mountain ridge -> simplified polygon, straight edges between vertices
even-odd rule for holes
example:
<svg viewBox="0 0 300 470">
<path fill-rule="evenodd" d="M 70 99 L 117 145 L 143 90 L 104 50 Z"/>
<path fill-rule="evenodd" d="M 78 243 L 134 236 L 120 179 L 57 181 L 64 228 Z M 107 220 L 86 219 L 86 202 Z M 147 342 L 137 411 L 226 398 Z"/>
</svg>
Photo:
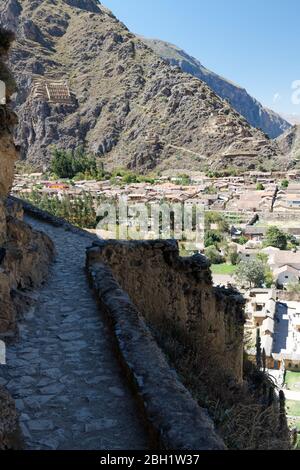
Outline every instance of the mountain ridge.
<svg viewBox="0 0 300 470">
<path fill-rule="evenodd" d="M 218 97 L 204 82 L 185 73 L 160 58 L 138 38 L 103 5 L 92 0 L 56 0 L 55 11 L 51 0 L 22 0 L 7 0 L 0 7 L 0 18 L 5 27 L 15 30 L 16 38 L 10 57 L 10 65 L 18 79 L 19 92 L 14 98 L 14 107 L 19 116 L 19 123 L 16 133 L 17 144 L 21 146 L 22 157 L 41 166 L 49 164 L 52 146 L 70 149 L 82 146 L 102 158 L 107 168 L 123 167 L 142 172 L 172 168 L 200 170 L 213 166 L 232 166 L 251 168 L 258 164 L 278 164 L 279 150 L 277 143 L 272 141 L 262 132 L 253 128 L 226 102 Z M 54 103 L 34 96 L 33 83 L 36 78 L 40 80 L 53 79 L 67 81 L 76 98 L 70 104 Z"/>
<path fill-rule="evenodd" d="M 300 157 L 300 124 L 299 124 L 292 127 L 276 140 L 278 144 L 280 150 L 282 154 L 288 155 L 290 161 L 292 161 L 294 165 L 299 165 Z"/>
<path fill-rule="evenodd" d="M 254 127 L 261 129 L 272 138 L 276 138 L 291 127 L 290 123 L 274 111 L 261 105 L 258 100 L 249 95 L 246 89 L 232 81 L 208 69 L 197 59 L 190 55 L 182 49 L 174 44 L 156 39 L 150 39 L 140 36 L 142 40 L 160 56 L 169 62 L 170 64 L 179 66 L 182 70 L 204 81 L 219 96 L 223 99 L 227 99 L 233 108 L 238 112 Z"/>
</svg>

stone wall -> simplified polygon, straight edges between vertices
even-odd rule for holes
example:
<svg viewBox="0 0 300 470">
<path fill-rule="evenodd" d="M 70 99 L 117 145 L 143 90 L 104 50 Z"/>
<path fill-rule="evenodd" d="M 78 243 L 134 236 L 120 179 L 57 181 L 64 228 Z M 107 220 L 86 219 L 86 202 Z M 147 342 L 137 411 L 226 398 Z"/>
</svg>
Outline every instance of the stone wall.
<svg viewBox="0 0 300 470">
<path fill-rule="evenodd" d="M 105 241 L 98 241 L 88 252 L 88 266 L 101 262 L 106 263 L 111 269 L 116 279 L 124 290 L 128 293 L 133 302 L 149 324 L 157 328 L 170 324 L 175 325 L 186 334 L 195 347 L 205 349 L 207 355 L 233 375 L 236 380 L 242 381 L 243 355 L 244 305 L 244 300 L 236 291 L 213 287 L 209 263 L 203 256 L 199 255 L 189 258 L 180 258 L 177 242 L 159 241 L 131 242 Z"/>
<path fill-rule="evenodd" d="M 99 299 L 102 311 L 106 313 L 114 335 L 117 350 L 123 370 L 126 375 L 138 401 L 151 439 L 151 448 L 176 451 L 226 450 L 225 444 L 217 433 L 212 420 L 205 409 L 200 408 L 189 392 L 180 381 L 174 369 L 170 367 L 165 356 L 157 344 L 149 328 L 126 292 L 121 289 L 114 277 L 110 268 L 103 263 L 93 262 L 92 255 L 88 264 L 88 271 L 92 285 Z"/>
<path fill-rule="evenodd" d="M 0 451 L 7 450 L 17 450 L 22 448 L 22 439 L 18 424 L 18 418 L 16 410 L 14 401 L 6 391 L 0 386 Z"/>
<path fill-rule="evenodd" d="M 6 84 L 6 104 L 0 105 L 0 338 L 5 340 L 7 337 L 11 338 L 17 331 L 17 317 L 28 305 L 29 301 L 26 295 L 26 290 L 40 285 L 44 280 L 54 253 L 54 248 L 52 243 L 44 234 L 34 231 L 22 221 L 23 212 L 22 207 L 16 202 L 6 200 L 13 181 L 14 165 L 18 157 L 18 151 L 14 144 L 12 135 L 13 127 L 16 122 L 16 117 L 11 111 L 9 105 L 11 93 L 14 91 L 13 80 L 5 64 L 6 57 L 10 43 L 13 38 L 12 34 L 0 28 L 0 80 Z M 0 450 L 10 449 L 20 447 L 18 421 L 14 403 L 5 390 L 0 387 Z"/>
<path fill-rule="evenodd" d="M 290 292 L 282 290 L 277 290 L 276 292 L 277 300 L 281 302 L 287 302 L 291 301 L 300 302 L 300 293 L 296 292 Z"/>
</svg>

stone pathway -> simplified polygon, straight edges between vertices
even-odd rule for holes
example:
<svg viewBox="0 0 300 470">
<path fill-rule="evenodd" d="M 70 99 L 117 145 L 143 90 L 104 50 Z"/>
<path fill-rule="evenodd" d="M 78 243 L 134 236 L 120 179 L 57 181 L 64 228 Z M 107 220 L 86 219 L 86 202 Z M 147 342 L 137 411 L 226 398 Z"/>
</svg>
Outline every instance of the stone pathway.
<svg viewBox="0 0 300 470">
<path fill-rule="evenodd" d="M 85 248 L 92 243 L 89 239 L 32 219 L 26 220 L 35 228 L 46 232 L 56 244 L 57 258 L 46 284 L 39 292 L 37 306 L 20 323 L 20 339 L 7 350 L 7 366 L 0 366 L 0 384 L 5 385 L 16 400 L 16 404 L 19 411 L 22 429 L 28 449 L 66 449 L 101 450 L 147 449 L 147 435 L 138 417 L 136 405 L 126 384 L 123 380 L 120 369 L 112 348 L 110 333 L 98 308 L 92 292 L 89 287 L 84 269 L 85 259 Z"/>
</svg>

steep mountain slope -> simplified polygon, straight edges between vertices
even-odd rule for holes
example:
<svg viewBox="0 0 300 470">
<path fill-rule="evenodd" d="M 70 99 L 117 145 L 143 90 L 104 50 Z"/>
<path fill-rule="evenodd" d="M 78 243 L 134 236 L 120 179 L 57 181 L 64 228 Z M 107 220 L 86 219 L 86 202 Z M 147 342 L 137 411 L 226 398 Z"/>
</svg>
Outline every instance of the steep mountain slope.
<svg viewBox="0 0 300 470">
<path fill-rule="evenodd" d="M 300 124 L 300 115 L 294 114 L 287 114 L 281 113 L 281 116 L 291 124 L 292 126 Z"/>
<path fill-rule="evenodd" d="M 243 116 L 254 127 L 261 129 L 272 138 L 276 138 L 291 127 L 290 123 L 273 111 L 264 107 L 254 98 L 248 94 L 246 90 L 211 71 L 206 68 L 196 59 L 186 53 L 186 52 L 174 45 L 160 40 L 152 39 L 140 38 L 159 55 L 173 65 L 177 65 L 184 71 L 202 80 L 209 85 L 214 92 L 223 99 L 228 100 L 232 107 Z"/>
<path fill-rule="evenodd" d="M 279 146 L 281 153 L 288 156 L 290 161 L 299 166 L 300 156 L 300 125 L 295 125 L 285 133 L 276 140 Z"/>
<path fill-rule="evenodd" d="M 15 108 L 20 119 L 16 135 L 17 142 L 21 147 L 22 157 L 41 166 L 49 162 L 52 146 L 74 148 L 81 144 L 102 158 L 107 168 L 124 166 L 141 171 L 148 171 L 155 168 L 201 169 L 205 166 L 241 166 L 252 169 L 257 163 L 278 162 L 278 145 L 269 140 L 264 133 L 253 128 L 226 102 L 222 100 L 203 82 L 185 73 L 161 59 L 96 0 L 3 0 L 0 7 L 0 20 L 5 26 L 14 30 L 17 38 L 10 57 L 10 63 L 18 78 L 19 91 L 15 99 Z M 40 93 L 36 79 L 46 91 L 53 88 L 53 80 L 67 81 L 74 94 L 64 101 L 57 99 L 51 101 Z M 43 84 L 45 76 L 49 82 Z"/>
</svg>

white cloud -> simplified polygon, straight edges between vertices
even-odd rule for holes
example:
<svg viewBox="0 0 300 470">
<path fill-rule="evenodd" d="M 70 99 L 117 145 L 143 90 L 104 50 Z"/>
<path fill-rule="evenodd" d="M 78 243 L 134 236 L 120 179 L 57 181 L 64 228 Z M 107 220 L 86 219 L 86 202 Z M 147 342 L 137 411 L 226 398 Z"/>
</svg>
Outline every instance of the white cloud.
<svg viewBox="0 0 300 470">
<path fill-rule="evenodd" d="M 292 99 L 291 100 L 294 105 L 299 105 L 300 103 L 300 80 L 295 80 L 292 84 L 292 89 L 295 90 L 292 95 Z"/>
<path fill-rule="evenodd" d="M 278 92 L 274 94 L 273 99 L 273 103 L 277 103 L 277 102 L 281 101 L 281 97 L 280 92 L 279 94 Z"/>
</svg>

